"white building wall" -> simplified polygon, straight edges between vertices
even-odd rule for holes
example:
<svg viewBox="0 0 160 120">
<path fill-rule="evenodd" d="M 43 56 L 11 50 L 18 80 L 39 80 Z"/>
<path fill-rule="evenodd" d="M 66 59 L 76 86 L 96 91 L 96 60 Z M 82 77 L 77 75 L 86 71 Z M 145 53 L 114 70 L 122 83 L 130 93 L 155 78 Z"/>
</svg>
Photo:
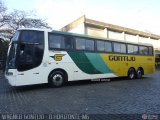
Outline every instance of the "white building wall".
<svg viewBox="0 0 160 120">
<path fill-rule="evenodd" d="M 101 37 L 102 37 L 106 38 L 107 36 L 107 34 L 106 34 L 104 29 L 102 29 L 91 27 L 86 27 L 86 34 L 90 36 Z"/>
<path fill-rule="evenodd" d="M 85 34 L 85 29 L 84 24 L 81 24 L 79 25 L 75 28 L 74 28 L 68 32 L 80 34 Z"/>
<path fill-rule="evenodd" d="M 133 35 L 122 32 L 122 33 L 120 32 L 108 30 L 107 28 L 105 29 L 98 28 L 94 27 L 86 26 L 83 24 L 78 25 L 76 28 L 74 28 L 68 32 L 70 32 L 75 33 L 88 35 L 90 36 L 101 37 L 106 38 L 113 39 L 121 41 L 125 41 L 137 43 L 146 43 L 151 44 L 153 45 L 155 49 L 160 50 L 160 40 L 158 40 L 142 37 L 138 35 Z"/>
<path fill-rule="evenodd" d="M 149 38 L 141 37 L 140 35 L 139 39 L 139 43 L 146 43 L 151 44 L 151 40 L 150 42 Z"/>
<path fill-rule="evenodd" d="M 158 50 L 160 50 L 160 40 L 150 39 L 150 43 L 153 44 L 154 48 Z"/>
<path fill-rule="evenodd" d="M 125 34 L 125 37 L 126 41 L 131 42 L 139 43 L 138 42 L 139 36 L 135 35 L 127 34 Z"/>
<path fill-rule="evenodd" d="M 122 41 L 126 40 L 124 38 L 124 34 L 119 32 L 111 31 L 109 29 L 108 33 L 108 37 L 111 39 L 114 39 Z"/>
</svg>

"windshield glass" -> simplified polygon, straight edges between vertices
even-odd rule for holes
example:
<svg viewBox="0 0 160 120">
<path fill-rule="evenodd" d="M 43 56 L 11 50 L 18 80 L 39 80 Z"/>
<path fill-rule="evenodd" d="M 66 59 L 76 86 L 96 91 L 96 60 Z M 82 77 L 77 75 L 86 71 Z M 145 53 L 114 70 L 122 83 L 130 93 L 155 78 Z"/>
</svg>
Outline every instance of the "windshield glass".
<svg viewBox="0 0 160 120">
<path fill-rule="evenodd" d="M 16 55 L 17 47 L 17 43 L 13 42 L 12 42 L 9 47 L 8 51 L 7 60 L 7 66 L 5 66 L 9 69 L 15 69 L 15 63 Z"/>
<path fill-rule="evenodd" d="M 27 30 L 23 30 L 21 33 L 20 38 L 19 38 L 21 43 L 32 44 L 44 44 L 44 32 L 39 31 L 35 31 L 29 30 L 31 31 Z"/>
<path fill-rule="evenodd" d="M 16 31 L 15 34 L 14 34 L 12 39 L 10 40 L 13 41 L 18 41 L 18 40 L 20 33 L 19 31 Z"/>
<path fill-rule="evenodd" d="M 17 69 L 19 71 L 23 71 L 27 70 L 32 69 L 39 66 L 41 63 L 43 58 L 44 48 L 44 32 L 42 31 L 24 30 L 20 30 L 16 32 L 11 40 L 11 42 L 9 46 L 8 53 L 7 57 L 6 70 L 9 69 Z"/>
</svg>

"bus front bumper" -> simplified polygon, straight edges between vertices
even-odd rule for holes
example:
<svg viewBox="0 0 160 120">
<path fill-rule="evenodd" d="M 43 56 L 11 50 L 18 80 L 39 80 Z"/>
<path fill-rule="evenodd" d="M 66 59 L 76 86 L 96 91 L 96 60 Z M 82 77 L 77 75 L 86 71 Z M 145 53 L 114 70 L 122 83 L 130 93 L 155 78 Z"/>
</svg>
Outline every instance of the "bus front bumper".
<svg viewBox="0 0 160 120">
<path fill-rule="evenodd" d="M 8 83 L 12 86 L 16 86 L 16 79 L 15 70 L 9 70 L 5 72 L 5 77 L 8 81 Z"/>
</svg>

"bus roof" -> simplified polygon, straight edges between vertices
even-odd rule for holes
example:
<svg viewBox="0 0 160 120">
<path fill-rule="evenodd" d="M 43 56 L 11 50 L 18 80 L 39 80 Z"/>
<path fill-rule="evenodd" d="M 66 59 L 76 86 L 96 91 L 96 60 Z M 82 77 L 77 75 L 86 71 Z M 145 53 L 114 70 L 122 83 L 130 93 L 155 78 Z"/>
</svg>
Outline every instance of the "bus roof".
<svg viewBox="0 0 160 120">
<path fill-rule="evenodd" d="M 137 42 L 123 41 L 119 39 L 114 39 L 102 37 L 98 37 L 87 35 L 75 33 L 68 32 L 64 32 L 50 29 L 46 29 L 34 28 L 21 28 L 17 30 L 28 30 L 43 31 L 50 32 L 59 34 L 68 35 L 80 37 L 87 38 L 95 39 L 102 40 L 107 40 L 117 42 L 124 43 L 128 43 L 138 45 L 153 46 L 152 44 L 146 43 L 141 43 L 139 42 L 135 43 Z"/>
</svg>

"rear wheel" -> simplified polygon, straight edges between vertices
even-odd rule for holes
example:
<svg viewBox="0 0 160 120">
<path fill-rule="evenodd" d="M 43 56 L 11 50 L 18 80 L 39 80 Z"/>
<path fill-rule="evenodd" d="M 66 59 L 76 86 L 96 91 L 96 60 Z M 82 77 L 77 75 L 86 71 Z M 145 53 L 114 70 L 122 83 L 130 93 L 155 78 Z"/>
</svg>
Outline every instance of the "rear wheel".
<svg viewBox="0 0 160 120">
<path fill-rule="evenodd" d="M 136 77 L 139 79 L 141 79 L 143 74 L 143 73 L 142 69 L 138 68 Z"/>
<path fill-rule="evenodd" d="M 55 71 L 51 73 L 49 77 L 49 85 L 52 87 L 59 87 L 63 85 L 65 81 L 65 76 L 63 72 L 59 71 Z"/>
<path fill-rule="evenodd" d="M 130 68 L 128 72 L 128 78 L 130 79 L 134 79 L 136 75 L 136 73 L 134 69 L 132 68 Z"/>
</svg>

